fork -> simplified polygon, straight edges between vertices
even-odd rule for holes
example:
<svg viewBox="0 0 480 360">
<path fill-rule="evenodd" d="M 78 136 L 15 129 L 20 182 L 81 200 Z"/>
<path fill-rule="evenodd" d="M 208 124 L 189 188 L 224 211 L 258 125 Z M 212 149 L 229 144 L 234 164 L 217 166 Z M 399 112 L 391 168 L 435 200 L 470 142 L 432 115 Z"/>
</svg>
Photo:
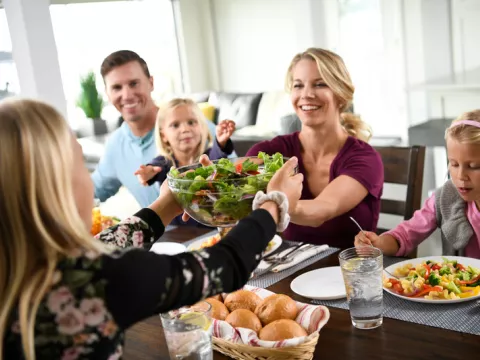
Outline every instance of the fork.
<svg viewBox="0 0 480 360">
<path fill-rule="evenodd" d="M 276 260 L 262 259 L 267 262 L 272 262 L 267 268 L 259 270 L 259 272 L 254 273 L 252 278 L 254 278 L 265 274 L 278 265 L 284 264 L 288 264 L 294 260 L 295 255 L 308 249 L 314 245 L 309 244 L 301 243 L 300 244 L 296 246 L 291 250 L 284 255 L 275 259 Z"/>
<path fill-rule="evenodd" d="M 283 251 L 290 249 L 291 250 L 282 256 L 283 257 L 284 257 L 294 252 L 306 244 L 303 242 L 301 242 L 291 247 L 284 250 Z M 268 255 L 263 257 L 262 260 L 267 261 L 271 261 L 271 259 L 278 256 L 282 251 L 283 250 L 279 250 L 279 251 Z"/>
<path fill-rule="evenodd" d="M 356 220 L 352 217 L 349 218 L 357 225 L 357 226 L 364 235 L 366 235 L 365 231 L 363 229 Z M 401 278 L 397 276 L 394 275 L 390 272 L 384 268 L 383 270 L 387 273 L 392 277 L 398 280 L 402 279 Z M 371 247 L 374 247 L 372 246 L 374 245 L 370 244 Z"/>
<path fill-rule="evenodd" d="M 273 258 L 263 259 L 264 261 L 270 263 L 270 262 L 274 262 L 281 261 L 279 262 L 285 261 L 290 258 L 292 258 L 298 254 L 303 252 L 309 249 L 314 246 L 311 244 L 305 244 L 305 243 L 300 246 L 298 246 L 294 249 L 287 253 L 281 256 L 277 256 L 281 253 L 277 253 L 275 257 Z"/>
</svg>

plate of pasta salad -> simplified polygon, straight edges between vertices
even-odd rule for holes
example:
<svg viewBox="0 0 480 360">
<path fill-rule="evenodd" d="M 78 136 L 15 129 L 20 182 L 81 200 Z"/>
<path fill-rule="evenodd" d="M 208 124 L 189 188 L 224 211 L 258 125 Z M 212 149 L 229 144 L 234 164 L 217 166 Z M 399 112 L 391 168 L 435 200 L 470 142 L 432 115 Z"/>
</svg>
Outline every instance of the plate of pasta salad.
<svg viewBox="0 0 480 360">
<path fill-rule="evenodd" d="M 193 251 L 200 250 L 207 247 L 213 246 L 221 240 L 220 234 L 216 233 L 215 235 L 211 236 L 202 237 L 198 240 L 197 240 L 190 244 L 187 248 L 188 251 Z M 266 256 L 272 253 L 279 248 L 282 243 L 281 236 L 275 235 L 273 239 L 269 242 L 265 250 L 262 255 Z"/>
<path fill-rule="evenodd" d="M 480 260 L 478 259 L 454 256 L 431 256 L 406 260 L 392 265 L 385 268 L 383 282 L 383 287 L 385 291 L 395 296 L 411 301 L 425 303 L 454 303 L 468 301 L 480 298 Z M 391 274 L 399 278 L 397 279 L 390 275 Z"/>
</svg>

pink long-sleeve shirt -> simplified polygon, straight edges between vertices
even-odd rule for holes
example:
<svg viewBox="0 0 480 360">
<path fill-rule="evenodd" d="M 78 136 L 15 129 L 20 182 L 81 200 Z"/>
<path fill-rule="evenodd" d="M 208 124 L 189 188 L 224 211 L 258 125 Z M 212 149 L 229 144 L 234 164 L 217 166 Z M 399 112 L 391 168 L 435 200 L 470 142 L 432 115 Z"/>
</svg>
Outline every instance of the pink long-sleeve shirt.
<svg viewBox="0 0 480 360">
<path fill-rule="evenodd" d="M 419 210 L 416 211 L 411 219 L 403 222 L 392 230 L 387 232 L 397 240 L 400 246 L 396 256 L 405 256 L 409 253 L 437 229 L 436 213 L 435 206 L 435 194 L 432 194 L 425 202 L 424 206 Z M 468 221 L 472 226 L 474 233 L 471 238 L 465 249 L 465 256 L 480 259 L 480 212 L 473 201 L 468 203 L 466 211 Z"/>
</svg>

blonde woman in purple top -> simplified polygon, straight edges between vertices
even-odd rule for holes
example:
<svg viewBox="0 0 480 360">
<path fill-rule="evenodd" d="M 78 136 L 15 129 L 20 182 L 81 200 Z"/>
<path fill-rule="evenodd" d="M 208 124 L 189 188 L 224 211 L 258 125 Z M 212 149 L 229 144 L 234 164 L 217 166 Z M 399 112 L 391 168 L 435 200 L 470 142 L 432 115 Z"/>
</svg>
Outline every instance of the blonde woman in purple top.
<svg viewBox="0 0 480 360">
<path fill-rule="evenodd" d="M 405 256 L 413 250 L 435 230 L 440 227 L 442 240 L 442 254 L 447 255 L 460 255 L 480 259 L 480 109 L 465 113 L 452 122 L 445 135 L 449 165 L 449 171 L 451 178 L 428 199 L 420 210 L 416 211 L 411 219 L 403 222 L 394 229 L 379 236 L 370 232 L 358 233 L 355 240 L 355 246 L 370 244 L 382 250 L 386 255 Z"/>
<path fill-rule="evenodd" d="M 353 246 L 355 236 L 358 230 L 349 218 L 354 217 L 364 229 L 375 231 L 379 215 L 384 176 L 383 166 L 380 155 L 367 143 L 371 135 L 370 127 L 355 115 L 345 113 L 352 103 L 354 89 L 348 72 L 342 59 L 336 54 L 323 49 L 310 48 L 294 57 L 288 69 L 286 80 L 286 87 L 291 95 L 291 102 L 302 123 L 302 131 L 258 143 L 249 150 L 247 155 L 255 155 L 261 151 L 271 154 L 279 152 L 286 156 L 294 156 L 298 157 L 299 171 L 304 174 L 303 190 L 301 200 L 291 216 L 291 222 L 284 234 L 287 239 L 334 246 L 344 248 Z"/>
</svg>

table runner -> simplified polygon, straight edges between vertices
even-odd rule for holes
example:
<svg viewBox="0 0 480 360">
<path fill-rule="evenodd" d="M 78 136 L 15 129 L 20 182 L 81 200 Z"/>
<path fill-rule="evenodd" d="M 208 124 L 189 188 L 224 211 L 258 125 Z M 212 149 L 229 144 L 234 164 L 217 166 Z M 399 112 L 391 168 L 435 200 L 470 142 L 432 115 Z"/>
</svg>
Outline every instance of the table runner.
<svg viewBox="0 0 480 360">
<path fill-rule="evenodd" d="M 402 299 L 392 295 L 384 291 L 384 317 L 450 330 L 477 335 L 480 335 L 480 301 L 474 300 L 461 303 L 447 304 L 430 304 L 418 303 Z M 312 300 L 311 303 L 337 308 L 348 309 L 348 305 L 345 298 L 337 300 Z M 405 260 L 404 258 L 395 258 L 384 256 L 384 266 L 386 267 L 398 262 Z"/>
<path fill-rule="evenodd" d="M 319 253 L 304 261 L 292 267 L 276 273 L 271 272 L 263 275 L 258 278 L 253 279 L 246 283 L 249 285 L 254 286 L 262 288 L 266 288 L 278 282 L 300 270 L 338 251 L 340 249 L 332 247 L 324 251 Z M 200 239 L 207 238 L 216 234 L 217 232 L 216 230 L 206 234 L 184 243 L 188 247 L 192 243 Z M 286 248 L 297 244 L 297 242 L 290 241 L 286 240 L 282 240 L 282 243 L 278 251 L 281 251 Z"/>
</svg>

